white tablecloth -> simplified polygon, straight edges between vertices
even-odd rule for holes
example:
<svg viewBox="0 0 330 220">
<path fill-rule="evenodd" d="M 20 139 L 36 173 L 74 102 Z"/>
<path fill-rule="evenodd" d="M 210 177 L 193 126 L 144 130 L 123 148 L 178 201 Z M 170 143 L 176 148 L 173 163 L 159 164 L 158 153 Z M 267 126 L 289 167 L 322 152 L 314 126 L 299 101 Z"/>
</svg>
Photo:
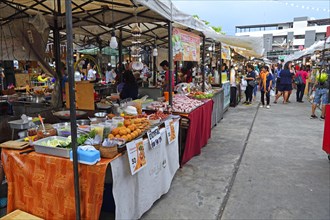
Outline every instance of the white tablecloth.
<svg viewBox="0 0 330 220">
<path fill-rule="evenodd" d="M 147 211 L 151 208 L 154 202 L 169 191 L 172 180 L 179 166 L 178 141 L 179 121 L 175 122 L 176 140 L 169 145 L 164 128 L 160 130 L 163 140 L 161 144 L 152 150 L 147 140 L 144 141 L 145 153 L 147 162 L 147 166 L 134 175 L 131 175 L 127 154 L 111 162 L 111 166 L 113 178 L 113 194 L 116 206 L 116 219 L 138 219 Z"/>
</svg>

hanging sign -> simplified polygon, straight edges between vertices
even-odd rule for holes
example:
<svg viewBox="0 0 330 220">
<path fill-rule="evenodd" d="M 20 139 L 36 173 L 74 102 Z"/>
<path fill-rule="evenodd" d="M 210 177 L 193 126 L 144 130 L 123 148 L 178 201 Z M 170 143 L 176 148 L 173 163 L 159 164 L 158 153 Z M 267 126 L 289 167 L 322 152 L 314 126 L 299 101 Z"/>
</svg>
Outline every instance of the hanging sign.
<svg viewBox="0 0 330 220">
<path fill-rule="evenodd" d="M 200 36 L 194 34 L 177 28 L 173 28 L 172 40 L 173 46 L 173 51 L 174 61 L 192 61 L 199 62 L 200 60 Z"/>
<path fill-rule="evenodd" d="M 154 127 L 156 128 L 153 128 L 149 131 L 147 133 L 148 138 L 151 148 L 153 149 L 159 145 L 161 144 L 162 140 L 162 138 L 158 127 Z"/>
<path fill-rule="evenodd" d="M 230 47 L 228 46 L 222 45 L 221 48 L 221 58 L 225 60 L 231 60 L 231 58 Z"/>
<path fill-rule="evenodd" d="M 138 172 L 147 165 L 147 163 L 145 155 L 143 139 L 141 138 L 134 141 L 130 142 L 126 144 L 127 152 L 130 166 L 131 174 L 133 175 Z"/>
<path fill-rule="evenodd" d="M 172 118 L 171 120 L 169 120 L 165 121 L 165 126 L 167 138 L 168 139 L 168 143 L 170 144 L 176 139 L 176 135 L 174 127 L 174 122 Z"/>
</svg>

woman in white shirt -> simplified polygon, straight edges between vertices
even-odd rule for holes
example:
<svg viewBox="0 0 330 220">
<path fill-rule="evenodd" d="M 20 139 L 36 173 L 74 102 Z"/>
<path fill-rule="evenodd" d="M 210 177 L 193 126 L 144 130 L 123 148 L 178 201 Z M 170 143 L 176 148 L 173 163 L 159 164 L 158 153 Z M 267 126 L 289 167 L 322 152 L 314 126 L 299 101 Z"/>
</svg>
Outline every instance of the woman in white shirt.
<svg viewBox="0 0 330 220">
<path fill-rule="evenodd" d="M 96 71 L 94 70 L 94 66 L 93 66 L 89 63 L 88 62 L 87 69 L 88 73 L 87 74 L 87 80 L 91 81 L 95 81 L 96 79 Z"/>
</svg>

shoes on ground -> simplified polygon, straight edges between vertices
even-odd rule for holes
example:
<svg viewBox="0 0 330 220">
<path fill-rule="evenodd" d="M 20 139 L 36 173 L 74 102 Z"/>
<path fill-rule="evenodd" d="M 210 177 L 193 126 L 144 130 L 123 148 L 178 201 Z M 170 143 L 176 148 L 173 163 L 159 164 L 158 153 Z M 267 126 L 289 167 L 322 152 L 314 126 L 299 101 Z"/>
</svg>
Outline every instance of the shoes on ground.
<svg viewBox="0 0 330 220">
<path fill-rule="evenodd" d="M 319 118 L 315 115 L 311 115 L 310 118 L 312 119 L 316 119 Z"/>
<path fill-rule="evenodd" d="M 261 105 L 260 104 L 260 108 L 263 108 L 265 106 Z"/>
<path fill-rule="evenodd" d="M 269 109 L 270 109 L 270 105 L 267 105 L 266 108 Z"/>
<path fill-rule="evenodd" d="M 320 120 L 324 121 L 322 120 L 325 120 L 325 117 L 321 116 L 320 119 Z"/>
<path fill-rule="evenodd" d="M 277 104 L 277 101 L 272 102 L 275 104 Z"/>
</svg>

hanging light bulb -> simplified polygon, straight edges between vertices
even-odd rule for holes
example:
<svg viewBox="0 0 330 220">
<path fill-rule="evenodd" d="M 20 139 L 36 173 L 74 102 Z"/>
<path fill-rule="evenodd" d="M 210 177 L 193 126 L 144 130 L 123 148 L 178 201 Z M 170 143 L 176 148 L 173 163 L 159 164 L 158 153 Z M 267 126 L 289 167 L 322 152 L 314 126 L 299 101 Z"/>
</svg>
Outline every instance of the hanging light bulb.
<svg viewBox="0 0 330 220">
<path fill-rule="evenodd" d="M 115 35 L 115 31 L 113 30 L 111 34 L 110 47 L 110 48 L 115 49 L 118 47 L 118 43 Z"/>
<path fill-rule="evenodd" d="M 156 46 L 153 50 L 153 56 L 156 57 L 158 56 L 158 50 Z"/>
</svg>

